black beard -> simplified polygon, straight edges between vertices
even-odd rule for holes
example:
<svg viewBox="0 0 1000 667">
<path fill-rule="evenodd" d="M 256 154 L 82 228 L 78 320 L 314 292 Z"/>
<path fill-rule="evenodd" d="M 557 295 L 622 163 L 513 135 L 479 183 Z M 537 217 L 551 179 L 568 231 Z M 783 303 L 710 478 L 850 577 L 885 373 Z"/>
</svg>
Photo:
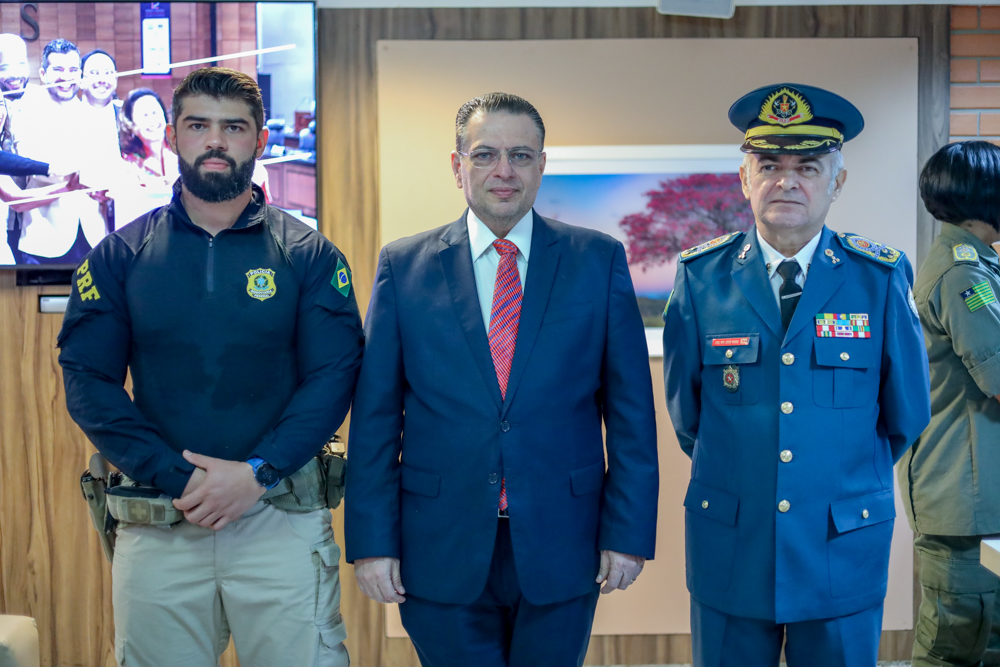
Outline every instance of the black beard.
<svg viewBox="0 0 1000 667">
<path fill-rule="evenodd" d="M 181 182 L 191 194 L 204 201 L 211 203 L 218 203 L 232 200 L 243 194 L 251 187 L 256 158 L 252 157 L 238 166 L 234 159 L 221 151 L 210 151 L 198 157 L 192 166 L 178 155 L 178 160 Z M 218 159 L 226 161 L 232 170 L 230 175 L 212 172 L 203 175 L 199 171 L 200 166 L 208 159 Z"/>
</svg>

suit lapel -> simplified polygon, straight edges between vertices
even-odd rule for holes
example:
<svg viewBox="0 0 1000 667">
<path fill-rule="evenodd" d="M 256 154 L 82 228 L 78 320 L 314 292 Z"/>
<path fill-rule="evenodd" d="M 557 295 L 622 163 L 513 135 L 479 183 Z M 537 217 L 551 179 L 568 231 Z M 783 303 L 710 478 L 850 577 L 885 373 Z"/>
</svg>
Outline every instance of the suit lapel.
<svg viewBox="0 0 1000 667">
<path fill-rule="evenodd" d="M 504 406 L 490 350 L 477 290 L 471 255 L 471 249 L 466 219 L 464 214 L 459 220 L 449 226 L 442 238 L 445 245 L 438 253 L 456 314 L 470 348 L 492 398 L 499 410 Z"/>
<path fill-rule="evenodd" d="M 785 341 L 785 345 L 812 322 L 844 281 L 844 273 L 839 270 L 845 265 L 846 252 L 838 244 L 834 244 L 834 233 L 824 225 L 820 241 L 811 261 L 801 297 L 789 326 Z"/>
<path fill-rule="evenodd" d="M 548 302 L 560 256 L 557 238 L 548 223 L 537 213 L 533 213 L 533 226 L 529 261 L 522 301 L 515 350 L 505 398 L 502 410 L 502 417 L 508 411 L 539 332 Z"/>
<path fill-rule="evenodd" d="M 733 261 L 732 277 L 758 315 L 779 339 L 783 336 L 783 330 L 780 312 L 768 276 L 757 238 L 756 231 L 752 226 L 737 247 L 739 252 Z"/>
</svg>

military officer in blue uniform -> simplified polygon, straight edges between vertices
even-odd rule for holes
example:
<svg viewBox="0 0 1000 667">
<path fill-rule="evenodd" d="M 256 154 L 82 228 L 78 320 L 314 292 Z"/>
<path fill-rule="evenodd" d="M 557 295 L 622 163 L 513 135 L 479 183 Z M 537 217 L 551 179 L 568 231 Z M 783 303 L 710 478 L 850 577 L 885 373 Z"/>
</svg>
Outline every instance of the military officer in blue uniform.
<svg viewBox="0 0 1000 667">
<path fill-rule="evenodd" d="M 745 135 L 745 161 L 739 172 L 756 221 L 752 229 L 723 236 L 681 253 L 674 289 L 664 316 L 664 371 L 668 409 L 682 449 L 692 458 L 692 478 L 685 498 L 687 582 L 690 593 L 694 660 L 697 667 L 777 667 L 783 643 L 789 667 L 875 667 L 894 519 L 893 466 L 930 421 L 927 358 L 911 290 L 912 269 L 901 251 L 855 234 L 834 232 L 824 225 L 829 206 L 839 197 L 846 179 L 840 148 L 863 130 L 863 116 L 849 101 L 822 89 L 796 84 L 775 84 L 746 94 L 731 107 L 728 117 Z"/>
</svg>

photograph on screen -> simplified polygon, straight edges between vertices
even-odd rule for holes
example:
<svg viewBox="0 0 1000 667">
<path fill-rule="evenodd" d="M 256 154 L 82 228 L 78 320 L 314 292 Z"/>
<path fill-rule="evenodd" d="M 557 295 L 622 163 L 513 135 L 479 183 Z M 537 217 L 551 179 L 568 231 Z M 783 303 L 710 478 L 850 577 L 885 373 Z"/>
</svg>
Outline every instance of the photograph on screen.
<svg viewBox="0 0 1000 667">
<path fill-rule="evenodd" d="M 253 77 L 261 87 L 269 136 L 264 153 L 255 166 L 253 181 L 263 189 L 267 201 L 316 228 L 316 155 L 315 6 L 312 2 L 128 3 L 0 3 L 0 218 L 6 220 L 7 235 L 0 244 L 0 265 L 20 269 L 73 268 L 102 238 L 152 210 L 169 204 L 179 172 L 178 160 L 165 139 L 174 88 L 193 70 L 214 65 L 235 69 Z"/>
<path fill-rule="evenodd" d="M 558 147 L 546 150 L 556 156 L 550 160 L 536 199 L 535 209 L 540 215 L 603 232 L 621 241 L 626 250 L 630 272 L 645 327 L 663 328 L 662 314 L 673 287 L 678 255 L 681 251 L 730 232 L 749 230 L 754 220 L 750 206 L 743 194 L 738 174 L 739 156 L 723 160 L 698 157 L 700 147 L 665 147 L 669 157 L 636 159 L 608 159 L 606 151 L 598 161 L 576 149 L 572 159 L 560 159 L 565 152 Z"/>
</svg>

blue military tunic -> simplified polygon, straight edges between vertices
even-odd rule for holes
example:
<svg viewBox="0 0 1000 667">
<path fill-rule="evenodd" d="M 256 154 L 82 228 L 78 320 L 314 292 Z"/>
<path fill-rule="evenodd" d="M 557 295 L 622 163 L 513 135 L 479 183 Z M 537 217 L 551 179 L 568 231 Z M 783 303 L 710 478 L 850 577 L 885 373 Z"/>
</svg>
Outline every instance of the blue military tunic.
<svg viewBox="0 0 1000 667">
<path fill-rule="evenodd" d="M 786 623 L 848 615 L 881 603 L 886 593 L 889 553 L 895 514 L 892 467 L 929 422 L 927 360 L 918 318 L 912 303 L 910 265 L 901 252 L 851 234 L 836 234 L 824 227 L 798 304 L 786 335 L 755 233 L 734 233 L 682 254 L 671 299 L 664 315 L 664 371 L 668 408 L 682 449 L 694 460 L 686 501 L 687 588 L 698 601 L 729 614 Z"/>
</svg>

